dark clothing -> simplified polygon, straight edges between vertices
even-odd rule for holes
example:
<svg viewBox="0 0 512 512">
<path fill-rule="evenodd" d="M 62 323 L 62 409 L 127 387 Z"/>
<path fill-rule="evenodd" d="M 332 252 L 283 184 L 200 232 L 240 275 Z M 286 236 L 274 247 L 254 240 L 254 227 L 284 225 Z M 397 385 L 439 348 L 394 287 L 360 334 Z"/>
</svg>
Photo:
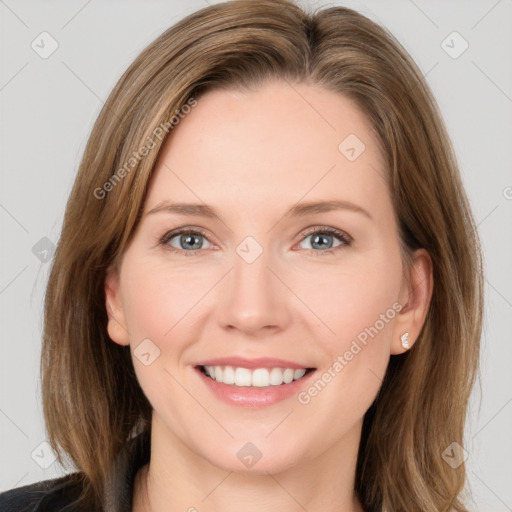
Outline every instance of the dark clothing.
<svg viewBox="0 0 512 512">
<path fill-rule="evenodd" d="M 0 512 L 93 512 L 74 506 L 68 506 L 80 495 L 81 487 L 77 478 L 81 474 L 76 472 L 64 476 L 23 486 L 0 493 Z M 101 512 L 131 512 L 132 508 L 133 489 L 135 477 L 138 470 L 150 460 L 150 437 L 148 433 L 140 434 L 129 441 L 116 460 L 104 499 L 104 503 Z"/>
</svg>

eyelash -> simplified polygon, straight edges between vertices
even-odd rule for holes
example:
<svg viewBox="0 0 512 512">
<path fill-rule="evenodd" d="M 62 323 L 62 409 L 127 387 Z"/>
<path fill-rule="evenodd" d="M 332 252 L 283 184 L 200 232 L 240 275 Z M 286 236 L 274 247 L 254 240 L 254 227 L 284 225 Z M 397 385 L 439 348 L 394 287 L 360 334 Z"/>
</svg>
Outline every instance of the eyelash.
<svg viewBox="0 0 512 512">
<path fill-rule="evenodd" d="M 311 249 L 305 249 L 311 254 L 318 256 L 322 256 L 328 254 L 332 254 L 339 249 L 350 246 L 353 240 L 348 234 L 335 228 L 324 226 L 320 227 L 316 226 L 309 229 L 302 234 L 302 238 L 299 243 L 309 236 L 316 234 L 331 234 L 336 236 L 343 244 L 327 250 L 322 251 Z M 168 244 L 169 240 L 179 235 L 186 234 L 196 234 L 201 236 L 208 240 L 206 233 L 200 229 L 183 228 L 175 231 L 168 232 L 159 240 L 159 244 L 165 247 L 166 250 L 187 257 L 194 256 L 203 250 L 186 251 L 175 248 Z"/>
</svg>

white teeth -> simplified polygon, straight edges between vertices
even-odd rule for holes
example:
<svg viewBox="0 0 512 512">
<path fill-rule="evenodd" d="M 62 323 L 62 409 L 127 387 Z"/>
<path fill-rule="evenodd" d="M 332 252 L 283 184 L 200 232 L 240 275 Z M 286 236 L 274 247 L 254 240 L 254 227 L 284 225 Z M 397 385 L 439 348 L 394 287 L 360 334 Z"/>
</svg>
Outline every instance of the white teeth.
<svg viewBox="0 0 512 512">
<path fill-rule="evenodd" d="M 306 369 L 276 368 L 272 368 L 269 370 L 265 368 L 260 368 L 252 370 L 240 367 L 224 366 L 204 366 L 206 374 L 218 382 L 226 384 L 233 384 L 237 386 L 245 386 L 262 387 L 273 386 L 290 383 L 303 377 L 306 373 Z"/>
<path fill-rule="evenodd" d="M 270 384 L 273 385 L 279 385 L 283 383 L 283 371 L 279 368 L 272 368 L 270 372 Z"/>
<path fill-rule="evenodd" d="M 306 371 L 305 369 L 298 369 L 294 371 L 294 375 L 293 378 L 294 380 L 298 380 L 299 379 L 305 375 Z"/>
<path fill-rule="evenodd" d="M 238 386 L 251 386 L 251 371 L 246 368 L 236 368 L 235 373 L 235 379 L 234 384 Z M 216 378 L 217 382 L 223 382 L 222 377 L 222 369 L 220 374 L 221 376 L 219 380 L 217 370 L 221 368 L 216 366 Z"/>
<path fill-rule="evenodd" d="M 283 373 L 283 379 L 284 383 L 289 383 L 293 381 L 294 375 L 294 370 L 292 369 L 287 368 Z"/>
<path fill-rule="evenodd" d="M 226 384 L 234 384 L 235 382 L 235 372 L 233 368 L 229 366 L 226 366 L 224 370 L 222 377 L 222 382 Z"/>
<path fill-rule="evenodd" d="M 267 369 L 257 369 L 252 372 L 252 386 L 258 387 L 262 387 L 269 386 L 270 384 L 270 380 L 269 373 Z"/>
</svg>

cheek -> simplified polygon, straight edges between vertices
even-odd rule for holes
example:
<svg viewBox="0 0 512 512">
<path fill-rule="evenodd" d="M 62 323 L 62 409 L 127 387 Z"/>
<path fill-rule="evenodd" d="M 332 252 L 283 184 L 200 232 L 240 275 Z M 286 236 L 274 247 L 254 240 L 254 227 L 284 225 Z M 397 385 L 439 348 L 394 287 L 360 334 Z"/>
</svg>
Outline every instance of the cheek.
<svg viewBox="0 0 512 512">
<path fill-rule="evenodd" d="M 190 342 L 185 332 L 189 313 L 205 292 L 203 286 L 185 272 L 149 263 L 142 258 L 132 259 L 138 263 L 125 266 L 123 293 L 123 303 L 130 342 L 134 369 L 140 385 L 155 410 L 162 409 L 162 392 L 164 388 L 169 394 L 179 396 L 182 400 L 180 389 L 173 377 L 180 379 L 176 371 L 181 358 Z"/>
<path fill-rule="evenodd" d="M 392 328 L 400 306 L 397 301 L 401 283 L 401 263 L 399 259 L 378 262 L 360 267 L 352 266 L 345 272 L 331 273 L 328 279 L 324 277 L 318 284 L 323 293 L 314 293 L 315 306 L 322 314 L 322 321 L 333 331 L 317 338 L 319 344 L 326 355 L 324 367 L 320 369 L 317 379 L 300 398 L 301 404 L 315 403 L 316 407 L 331 415 L 335 424 L 341 429 L 356 418 L 362 417 L 375 398 L 380 388 L 389 360 Z"/>
<path fill-rule="evenodd" d="M 396 313 L 397 301 L 401 284 L 401 264 L 399 259 L 378 262 L 374 261 L 364 265 L 348 265 L 342 270 L 316 274 L 315 279 L 303 293 L 308 297 L 308 304 L 313 312 L 317 312 L 324 326 L 323 331 L 326 351 L 333 356 L 338 354 L 340 350 L 348 349 L 352 340 L 359 339 L 363 344 L 366 337 L 376 338 L 383 340 L 390 333 Z"/>
<path fill-rule="evenodd" d="M 127 323 L 131 341 L 136 343 L 138 339 L 145 338 L 154 339 L 155 343 L 160 344 L 173 337 L 174 331 L 180 327 L 180 323 L 208 290 L 208 282 L 196 273 L 188 273 L 182 269 L 178 270 L 160 265 L 145 264 L 143 260 L 139 264 L 127 269 L 123 294 L 125 298 L 124 303 Z"/>
<path fill-rule="evenodd" d="M 190 334 L 185 333 L 191 326 L 186 322 L 206 290 L 204 281 L 186 272 L 150 262 L 140 256 L 128 261 L 124 269 L 123 303 L 128 330 L 134 367 L 137 379 L 146 396 L 155 410 L 163 410 L 166 406 L 165 402 L 169 395 L 186 404 L 187 396 L 177 382 L 182 380 L 178 369 L 181 358 L 190 343 Z"/>
<path fill-rule="evenodd" d="M 197 316 L 206 305 L 205 296 L 214 286 L 219 277 L 210 267 L 196 268 L 192 271 L 187 271 L 186 264 L 172 265 L 167 262 L 155 261 L 141 254 L 130 254 L 125 260 L 123 288 L 123 303 L 135 370 L 140 384 L 153 405 L 158 401 L 162 389 L 166 389 L 181 396 L 182 392 L 172 377 L 180 378 L 181 367 L 186 365 L 187 351 L 200 336 L 196 331 Z"/>
</svg>

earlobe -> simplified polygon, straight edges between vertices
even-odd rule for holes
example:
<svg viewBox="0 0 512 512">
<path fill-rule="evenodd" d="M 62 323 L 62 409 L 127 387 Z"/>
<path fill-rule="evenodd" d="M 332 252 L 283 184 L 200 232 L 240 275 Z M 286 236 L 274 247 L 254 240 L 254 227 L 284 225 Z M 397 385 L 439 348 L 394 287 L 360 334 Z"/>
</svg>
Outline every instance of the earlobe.
<svg viewBox="0 0 512 512">
<path fill-rule="evenodd" d="M 110 338 L 116 343 L 123 345 L 129 345 L 129 337 L 126 325 L 124 310 L 121 298 L 119 282 L 119 272 L 117 268 L 109 267 L 106 273 L 105 284 L 105 304 L 108 317 L 107 330 Z"/>
<path fill-rule="evenodd" d="M 404 281 L 400 295 L 403 300 L 403 307 L 397 315 L 393 331 L 393 338 L 391 344 L 391 354 L 401 354 L 412 348 L 418 337 L 423 327 L 428 311 L 433 291 L 433 268 L 432 261 L 428 252 L 424 249 L 419 249 L 413 254 L 412 263 L 408 279 Z"/>
</svg>

